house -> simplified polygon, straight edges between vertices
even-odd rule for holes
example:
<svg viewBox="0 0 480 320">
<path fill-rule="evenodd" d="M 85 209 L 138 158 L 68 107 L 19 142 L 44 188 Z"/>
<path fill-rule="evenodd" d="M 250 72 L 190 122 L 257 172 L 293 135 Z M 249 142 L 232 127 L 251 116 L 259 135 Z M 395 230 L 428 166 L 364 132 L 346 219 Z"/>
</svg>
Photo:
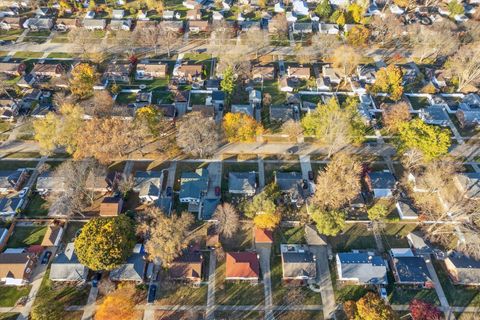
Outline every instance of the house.
<svg viewBox="0 0 480 320">
<path fill-rule="evenodd" d="M 480 261 L 464 256 L 455 256 L 448 256 L 444 261 L 446 269 L 453 283 L 459 285 L 480 286 Z"/>
<path fill-rule="evenodd" d="M 212 220 L 212 218 L 220 202 L 219 196 L 214 198 L 210 198 L 204 199 L 198 211 L 198 219 L 201 220 Z"/>
<path fill-rule="evenodd" d="M 334 24 L 324 23 L 323 22 L 319 24 L 319 33 L 333 35 L 338 35 L 340 31 L 339 32 L 339 28 L 337 24 Z"/>
<path fill-rule="evenodd" d="M 137 108 L 145 107 L 146 106 L 151 105 L 153 94 L 150 90 L 150 92 L 139 91 L 136 95 L 134 106 Z"/>
<path fill-rule="evenodd" d="M 288 77 L 305 80 L 308 80 L 310 77 L 310 68 L 308 67 L 295 67 L 289 66 L 287 69 L 287 71 Z"/>
<path fill-rule="evenodd" d="M 64 183 L 64 179 L 61 177 L 54 175 L 50 172 L 46 172 L 42 174 L 37 178 L 36 189 L 41 195 L 42 195 L 46 194 L 50 192 L 63 192 L 65 189 Z"/>
<path fill-rule="evenodd" d="M 115 62 L 108 65 L 104 73 L 103 74 L 103 78 L 114 83 L 117 82 L 129 82 L 129 78 L 131 70 L 131 65 L 128 63 L 117 63 Z"/>
<path fill-rule="evenodd" d="M 139 283 L 143 282 L 145 273 L 146 263 L 144 256 L 143 245 L 141 244 L 136 244 L 131 255 L 128 257 L 126 262 L 122 264 L 117 268 L 110 272 L 110 280 L 115 281 L 130 281 L 134 282 Z"/>
<path fill-rule="evenodd" d="M 179 78 L 184 81 L 193 82 L 194 82 L 201 79 L 203 75 L 203 65 L 201 64 L 197 64 L 189 65 L 185 64 L 180 66 L 174 70 L 174 74 L 173 75 Z"/>
<path fill-rule="evenodd" d="M 221 81 L 220 79 L 209 79 L 205 81 L 205 89 L 213 91 L 218 90 L 220 89 L 220 85 Z"/>
<path fill-rule="evenodd" d="M 336 261 L 338 280 L 341 281 L 352 283 L 359 285 L 370 284 L 378 285 L 387 284 L 387 266 L 382 257 L 367 253 L 345 252 L 336 254 Z"/>
<path fill-rule="evenodd" d="M 201 20 L 201 11 L 198 9 L 191 9 L 187 11 L 186 15 L 186 19 L 189 20 Z"/>
<path fill-rule="evenodd" d="M 189 20 L 188 23 L 189 31 L 193 33 L 206 32 L 208 32 L 210 29 L 209 22 L 205 20 Z"/>
<path fill-rule="evenodd" d="M 316 87 L 318 91 L 331 91 L 331 86 L 329 78 L 321 76 L 316 78 Z"/>
<path fill-rule="evenodd" d="M 123 206 L 123 199 L 119 197 L 105 197 L 102 201 L 100 205 L 100 209 L 99 214 L 103 217 L 107 217 L 118 216 L 122 210 Z"/>
<path fill-rule="evenodd" d="M 260 21 L 250 20 L 242 20 L 238 22 L 238 23 L 240 30 L 244 32 L 252 30 L 256 31 L 260 31 L 261 29 L 261 23 Z"/>
<path fill-rule="evenodd" d="M 251 90 L 249 94 L 249 100 L 250 104 L 256 105 L 260 105 L 262 102 L 262 96 L 261 91 L 257 90 Z"/>
<path fill-rule="evenodd" d="M 457 118 L 459 121 L 462 127 L 472 127 L 476 126 L 480 124 L 480 96 L 472 93 L 465 96 L 461 103 L 460 102 L 459 107 L 456 113 Z"/>
<path fill-rule="evenodd" d="M 170 264 L 169 269 L 169 275 L 170 279 L 198 284 L 202 281 L 202 275 L 203 257 L 199 251 L 194 251 L 186 250 Z"/>
<path fill-rule="evenodd" d="M 413 207 L 413 205 L 409 200 L 405 199 L 401 199 L 396 202 L 396 209 L 399 215 L 401 220 L 414 220 L 418 219 L 418 214 L 417 210 Z"/>
<path fill-rule="evenodd" d="M 275 78 L 275 68 L 272 66 L 254 66 L 252 69 L 252 79 L 255 81 L 261 80 L 259 81 L 268 80 L 274 80 Z"/>
<path fill-rule="evenodd" d="M 395 188 L 396 184 L 396 180 L 392 173 L 388 171 L 383 171 L 369 172 L 365 177 L 366 183 L 368 187 L 369 191 L 373 193 L 374 198 L 384 198 L 391 197 Z"/>
<path fill-rule="evenodd" d="M 116 9 L 112 10 L 112 19 L 114 19 L 119 20 L 124 18 L 124 10 L 120 9 Z"/>
<path fill-rule="evenodd" d="M 306 196 L 307 196 L 308 190 L 308 185 L 306 185 L 307 188 L 305 189 L 305 185 L 303 179 L 302 172 L 285 172 L 275 171 L 274 176 L 275 182 L 279 189 L 282 193 L 288 196 L 289 200 L 293 203 L 297 203 Z M 307 192 L 303 191 L 306 190 Z"/>
<path fill-rule="evenodd" d="M 364 64 L 366 65 L 361 65 L 357 66 L 356 70 L 357 72 L 357 76 L 359 80 L 363 81 L 368 84 L 374 84 L 376 79 L 376 74 L 377 70 L 378 70 L 376 66 L 371 64 Z"/>
<path fill-rule="evenodd" d="M 316 270 L 316 259 L 315 257 L 307 245 L 295 244 L 281 244 L 280 248 L 281 252 L 282 268 L 282 279 L 284 283 L 298 285 L 304 285 L 315 282 L 317 273 Z"/>
<path fill-rule="evenodd" d="M 257 185 L 256 180 L 256 172 L 252 171 L 253 172 L 229 172 L 228 181 L 229 193 L 234 194 L 240 194 L 248 196 L 253 196 L 256 192 Z"/>
<path fill-rule="evenodd" d="M 201 6 L 194 0 L 186 0 L 182 2 L 183 6 L 187 8 L 188 9 L 199 9 Z"/>
<path fill-rule="evenodd" d="M 293 25 L 293 27 L 292 32 L 295 34 L 309 34 L 313 32 L 312 23 L 310 22 L 295 22 Z"/>
<path fill-rule="evenodd" d="M 62 19 L 57 19 L 55 27 L 56 30 L 62 32 L 66 32 L 66 31 L 78 28 L 81 24 L 79 20 L 75 18 L 60 18 Z"/>
<path fill-rule="evenodd" d="M 293 13 L 296 15 L 302 16 L 306 16 L 309 14 L 309 10 L 307 5 L 304 1 L 300 0 L 294 0 L 293 3 Z"/>
<path fill-rule="evenodd" d="M 341 82 L 341 78 L 339 74 L 336 69 L 329 65 L 323 65 L 322 67 L 322 71 L 323 77 L 328 79 L 330 83 L 338 84 Z"/>
<path fill-rule="evenodd" d="M 136 192 L 138 192 L 140 200 L 146 202 L 153 202 L 159 199 L 162 185 L 163 171 L 137 171 L 134 177 L 135 181 L 135 185 L 133 189 Z"/>
<path fill-rule="evenodd" d="M 428 256 L 433 253 L 433 251 L 431 247 L 426 243 L 421 234 L 420 234 L 416 232 L 411 232 L 406 237 L 410 247 L 413 253 L 417 256 Z"/>
<path fill-rule="evenodd" d="M 391 266 L 395 280 L 399 284 L 413 285 L 418 286 L 431 288 L 433 287 L 433 283 L 424 258 L 415 256 L 410 256 L 408 253 L 403 256 L 399 256 L 391 257 Z"/>
<path fill-rule="evenodd" d="M 183 172 L 181 176 L 181 189 L 179 194 L 179 198 L 180 202 L 185 203 L 199 204 L 204 195 L 206 195 L 208 187 L 208 169 L 198 169 L 194 172 Z"/>
<path fill-rule="evenodd" d="M 27 253 L 0 253 L 0 282 L 6 285 L 22 286 L 28 283 L 35 265 L 36 259 L 34 255 Z"/>
<path fill-rule="evenodd" d="M 178 91 L 174 91 L 174 104 L 177 114 L 177 116 L 181 116 L 185 114 L 187 111 L 187 109 L 189 101 L 190 92 L 188 91 L 180 91 L 176 90 Z"/>
<path fill-rule="evenodd" d="M 24 29 L 29 29 L 33 31 L 46 30 L 51 30 L 53 26 L 53 20 L 50 18 L 40 18 L 34 17 L 36 18 L 30 18 L 26 20 L 23 24 Z"/>
<path fill-rule="evenodd" d="M 253 283 L 257 283 L 259 279 L 260 273 L 260 269 L 259 260 L 256 252 L 226 252 L 226 269 L 225 280 L 242 281 L 247 281 Z"/>
<path fill-rule="evenodd" d="M 171 10 L 164 10 L 162 16 L 164 20 L 173 20 L 174 18 L 174 16 L 175 12 Z"/>
<path fill-rule="evenodd" d="M 254 230 L 254 239 L 255 243 L 265 243 L 272 244 L 274 240 L 273 237 L 273 231 L 268 229 L 264 229 L 255 227 Z"/>
<path fill-rule="evenodd" d="M 283 105 L 271 105 L 269 110 L 270 116 L 270 120 L 272 121 L 285 122 L 289 120 L 294 119 L 294 111 L 292 107 Z"/>
<path fill-rule="evenodd" d="M 0 20 L 0 30 L 8 30 L 21 29 L 23 25 L 24 19 L 20 17 L 1 17 Z"/>
<path fill-rule="evenodd" d="M 4 120 L 11 121 L 13 121 L 16 115 L 17 117 L 20 106 L 15 99 L 7 98 L 0 98 L 0 118 Z"/>
<path fill-rule="evenodd" d="M 80 263 L 76 254 L 75 253 L 74 243 L 71 242 L 66 245 L 65 250 L 56 256 L 52 263 L 49 276 L 51 281 L 72 282 L 84 282 L 87 280 L 88 270 L 85 266 Z"/>
<path fill-rule="evenodd" d="M 177 116 L 177 111 L 175 107 L 175 105 L 171 104 L 161 104 L 156 106 L 156 108 L 160 111 L 164 118 L 165 119 L 170 120 L 174 120 Z"/>
<path fill-rule="evenodd" d="M 83 22 L 83 27 L 88 30 L 92 31 L 93 30 L 103 30 L 105 29 L 107 24 L 105 19 L 84 19 Z"/>
<path fill-rule="evenodd" d="M 137 64 L 136 69 L 135 78 L 138 80 L 151 80 L 157 78 L 165 78 L 167 75 L 168 69 L 168 65 L 160 62 L 158 63 L 153 63 L 143 62 L 145 63 L 141 63 Z"/>
<path fill-rule="evenodd" d="M 16 191 L 19 191 L 22 187 L 27 181 L 29 174 L 26 169 L 19 169 L 14 171 L 0 171 L 0 193 L 4 193 L 3 194 Z"/>
<path fill-rule="evenodd" d="M 475 200 L 480 198 L 480 173 L 472 172 L 463 172 L 461 173 L 457 173 L 454 180 L 456 186 L 460 192 L 462 192 L 463 196 L 468 199 L 473 199 Z"/>
<path fill-rule="evenodd" d="M 234 113 L 243 113 L 248 115 L 252 117 L 254 117 L 254 108 L 252 104 L 242 105 L 237 104 L 233 104 L 232 106 L 231 104 L 231 112 Z"/>
<path fill-rule="evenodd" d="M 62 226 L 58 224 L 52 224 L 47 227 L 47 230 L 42 241 L 41 246 L 46 247 L 58 246 L 60 243 L 64 230 L 63 226 Z"/>
<path fill-rule="evenodd" d="M 418 65 L 413 62 L 409 62 L 400 66 L 402 70 L 403 74 L 403 85 L 415 82 L 417 78 L 421 75 L 421 72 L 418 66 Z"/>
<path fill-rule="evenodd" d="M 37 77 L 58 77 L 63 76 L 61 75 L 65 73 L 65 71 L 62 65 L 58 63 L 56 64 L 52 64 L 36 63 L 33 68 L 31 72 L 31 74 Z"/>
<path fill-rule="evenodd" d="M 0 199 L 0 216 L 14 216 L 21 208 L 22 199 L 18 197 L 5 197 Z"/>
<path fill-rule="evenodd" d="M 447 127 L 450 123 L 450 119 L 446 111 L 446 105 L 436 104 L 420 110 L 419 117 L 426 123 L 432 125 L 438 125 L 443 127 Z"/>
<path fill-rule="evenodd" d="M 117 30 L 130 31 L 132 27 L 132 20 L 130 19 L 124 19 L 120 20 L 111 20 L 109 25 L 109 29 L 112 30 Z"/>
<path fill-rule="evenodd" d="M 171 32 L 175 32 L 182 33 L 184 29 L 183 26 L 183 21 L 161 21 L 159 24 L 160 28 L 161 28 L 164 30 Z"/>
</svg>

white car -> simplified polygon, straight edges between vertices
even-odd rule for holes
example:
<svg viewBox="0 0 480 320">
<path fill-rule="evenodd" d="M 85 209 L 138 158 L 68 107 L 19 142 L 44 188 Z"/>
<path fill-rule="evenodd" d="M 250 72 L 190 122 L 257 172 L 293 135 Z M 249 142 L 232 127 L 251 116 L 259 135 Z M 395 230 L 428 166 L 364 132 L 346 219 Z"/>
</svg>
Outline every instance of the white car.
<svg viewBox="0 0 480 320">
<path fill-rule="evenodd" d="M 402 15 L 405 11 L 405 10 L 394 4 L 393 4 L 389 6 L 389 8 L 391 12 L 392 13 L 398 15 Z"/>
<path fill-rule="evenodd" d="M 30 189 L 26 187 L 22 189 L 21 189 L 18 195 L 18 197 L 23 198 L 26 196 L 29 190 Z"/>
<path fill-rule="evenodd" d="M 466 15 L 462 14 L 463 15 L 456 15 L 454 16 L 454 20 L 457 22 L 464 22 L 468 20 L 468 17 Z"/>
</svg>

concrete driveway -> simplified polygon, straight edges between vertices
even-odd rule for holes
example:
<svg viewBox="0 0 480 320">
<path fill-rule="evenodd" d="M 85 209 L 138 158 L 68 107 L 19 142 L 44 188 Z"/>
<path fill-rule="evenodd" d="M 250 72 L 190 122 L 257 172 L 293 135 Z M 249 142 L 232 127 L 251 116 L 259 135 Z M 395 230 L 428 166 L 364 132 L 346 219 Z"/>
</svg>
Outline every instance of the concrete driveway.
<svg viewBox="0 0 480 320">
<path fill-rule="evenodd" d="M 255 246 L 260 258 L 260 266 L 263 278 L 264 287 L 265 305 L 265 320 L 272 320 L 274 319 L 272 306 L 273 304 L 272 296 L 271 277 L 270 261 L 271 253 L 271 244 L 265 243 L 256 243 Z"/>
<path fill-rule="evenodd" d="M 215 193 L 215 187 L 221 187 L 222 175 L 222 162 L 216 161 L 218 162 L 212 162 L 208 165 L 209 183 L 207 194 L 206 198 L 211 199 L 220 198 L 220 196 L 216 196 Z"/>
</svg>

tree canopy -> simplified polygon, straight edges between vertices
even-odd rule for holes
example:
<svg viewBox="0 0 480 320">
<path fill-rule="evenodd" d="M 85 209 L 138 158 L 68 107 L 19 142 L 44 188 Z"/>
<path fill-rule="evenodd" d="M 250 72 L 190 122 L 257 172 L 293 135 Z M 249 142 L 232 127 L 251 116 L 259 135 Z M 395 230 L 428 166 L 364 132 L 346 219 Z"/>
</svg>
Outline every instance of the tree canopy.
<svg viewBox="0 0 480 320">
<path fill-rule="evenodd" d="M 98 78 L 94 68 L 90 65 L 86 63 L 80 63 L 74 67 L 71 73 L 70 88 L 71 92 L 80 99 L 84 99 L 92 95 L 94 90 L 93 87 Z"/>
<path fill-rule="evenodd" d="M 345 222 L 346 216 L 345 212 L 337 210 L 329 210 L 329 211 L 321 209 L 318 207 L 311 207 L 311 218 L 316 224 L 317 229 L 319 233 L 329 236 L 334 236 L 341 232 L 345 226 Z"/>
<path fill-rule="evenodd" d="M 388 209 L 385 205 L 378 203 L 377 203 L 367 210 L 368 216 L 369 219 L 373 221 L 380 220 L 384 218 L 389 214 Z"/>
<path fill-rule="evenodd" d="M 400 100 L 403 94 L 404 89 L 402 84 L 403 78 L 403 73 L 399 66 L 392 64 L 384 68 L 381 68 L 376 74 L 376 79 L 374 85 L 370 87 L 370 90 L 375 93 L 388 93 L 391 99 L 395 101 Z"/>
<path fill-rule="evenodd" d="M 250 116 L 246 114 L 242 113 L 227 113 L 224 117 L 223 121 L 223 125 L 227 139 L 231 142 L 252 142 L 256 141 L 256 137 L 263 133 L 263 126 Z"/>
<path fill-rule="evenodd" d="M 114 292 L 110 293 L 103 299 L 98 308 L 95 314 L 95 320 L 127 320 L 134 319 L 137 312 L 135 309 L 136 303 L 134 298 L 135 294 L 135 288 L 131 285 L 122 285 L 117 288 Z"/>
</svg>

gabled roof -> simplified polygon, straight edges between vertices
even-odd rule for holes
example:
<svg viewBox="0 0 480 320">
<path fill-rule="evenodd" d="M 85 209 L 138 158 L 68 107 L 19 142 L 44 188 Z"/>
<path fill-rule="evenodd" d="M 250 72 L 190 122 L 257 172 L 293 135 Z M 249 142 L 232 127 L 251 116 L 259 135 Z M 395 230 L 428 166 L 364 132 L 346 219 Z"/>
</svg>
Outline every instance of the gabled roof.
<svg viewBox="0 0 480 320">
<path fill-rule="evenodd" d="M 300 251 L 292 252 L 286 251 L 282 252 L 282 256 L 283 278 L 297 278 L 301 277 L 314 278 L 316 277 L 316 264 L 313 253 L 309 251 L 305 250 L 298 250 Z"/>
<path fill-rule="evenodd" d="M 200 252 L 185 252 L 173 261 L 169 269 L 169 273 L 171 278 L 176 279 L 190 279 L 195 278 L 200 279 L 202 275 L 202 262 L 203 260 Z"/>
<path fill-rule="evenodd" d="M 137 244 L 132 255 L 128 258 L 126 262 L 116 269 L 112 270 L 110 273 L 110 278 L 115 281 L 143 281 L 146 263 L 144 259 L 144 254 L 140 248 L 140 252 L 137 248 L 139 245 Z"/>
<path fill-rule="evenodd" d="M 11 197 L 7 198 L 4 198 L 0 199 L 0 212 L 6 213 L 15 212 L 21 200 L 19 197 Z"/>
<path fill-rule="evenodd" d="M 368 175 L 371 181 L 372 188 L 375 189 L 391 189 L 395 188 L 396 180 L 392 173 L 384 171 L 375 171 L 377 172 L 372 172 L 368 173 Z"/>
<path fill-rule="evenodd" d="M 425 260 L 421 257 L 397 257 L 392 259 L 395 271 L 396 280 L 401 283 L 414 283 L 423 284 L 427 282 L 431 282 L 431 277 L 426 264 Z"/>
<path fill-rule="evenodd" d="M 254 237 L 255 243 L 273 243 L 273 233 L 272 231 L 267 229 L 263 229 L 255 227 L 254 230 Z"/>
<path fill-rule="evenodd" d="M 161 186 L 161 182 L 162 172 L 160 171 L 137 171 L 134 178 L 135 180 L 135 185 L 134 190 L 139 193 L 139 197 L 150 195 L 159 195 Z"/>
<path fill-rule="evenodd" d="M 57 240 L 59 236 L 61 236 L 63 229 L 61 226 L 57 225 L 49 225 L 42 241 L 41 245 L 46 247 L 58 245 Z"/>
<path fill-rule="evenodd" d="M 259 261 L 256 252 L 226 252 L 226 278 L 258 278 L 260 273 Z"/>
<path fill-rule="evenodd" d="M 29 262 L 32 257 L 29 253 L 0 253 L 0 278 L 6 278 L 23 279 L 27 263 Z"/>
<path fill-rule="evenodd" d="M 200 198 L 202 192 L 206 192 L 208 185 L 208 170 L 203 168 L 198 170 L 195 172 L 183 172 L 181 176 L 181 183 L 180 198 Z"/>
<path fill-rule="evenodd" d="M 385 284 L 387 281 L 387 271 L 385 261 L 379 256 L 374 256 L 367 253 L 356 253 L 350 252 L 346 253 L 337 253 L 337 269 L 339 272 L 339 280 L 356 280 L 360 283 L 371 284 Z"/>
<path fill-rule="evenodd" d="M 256 172 L 229 172 L 229 177 L 228 181 L 229 187 L 229 192 L 246 193 L 255 193 L 256 189 Z"/>
<path fill-rule="evenodd" d="M 71 242 L 66 245 L 64 252 L 60 253 L 51 264 L 50 277 L 51 280 L 66 281 L 81 281 L 86 280 L 88 269 L 78 261 L 78 259 L 74 251 L 74 244 L 75 243 Z"/>
<path fill-rule="evenodd" d="M 456 177 L 458 184 L 460 188 L 465 194 L 468 198 L 476 198 L 480 197 L 480 173 L 472 172 L 468 172 L 470 173 L 457 173 Z"/>
<path fill-rule="evenodd" d="M 275 182 L 278 186 L 281 192 L 290 192 L 298 190 L 299 184 L 300 186 L 303 182 L 303 177 L 301 172 L 287 172 L 275 171 Z"/>
</svg>

